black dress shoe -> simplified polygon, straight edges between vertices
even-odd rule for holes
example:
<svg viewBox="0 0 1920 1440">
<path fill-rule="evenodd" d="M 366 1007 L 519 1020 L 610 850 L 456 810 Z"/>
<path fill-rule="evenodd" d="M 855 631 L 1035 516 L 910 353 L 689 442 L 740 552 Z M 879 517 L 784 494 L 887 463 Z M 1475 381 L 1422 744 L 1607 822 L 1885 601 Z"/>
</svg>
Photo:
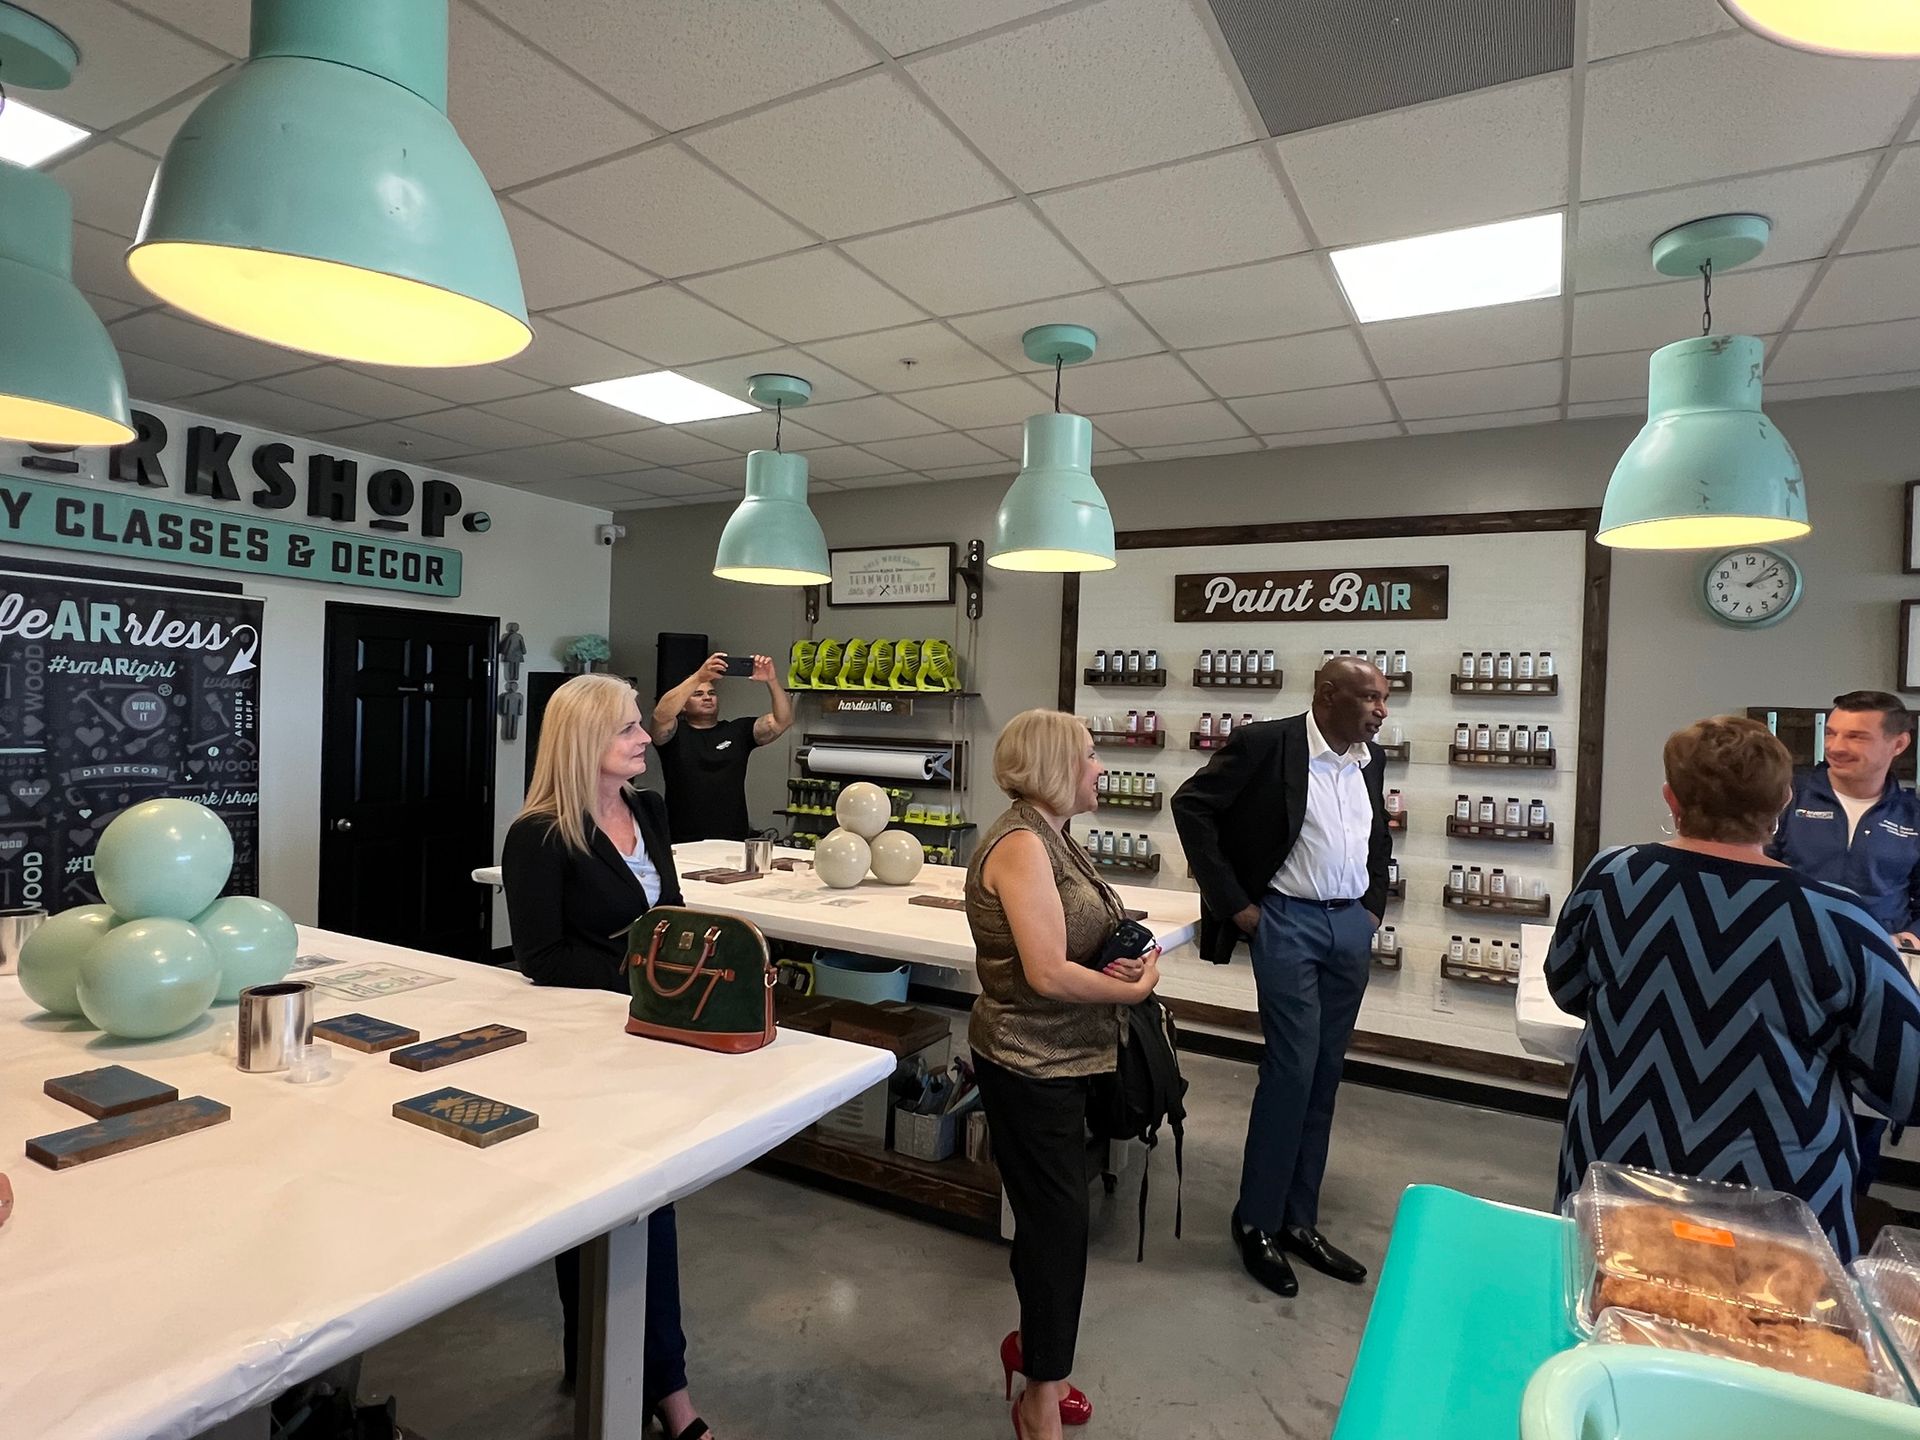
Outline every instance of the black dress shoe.
<svg viewBox="0 0 1920 1440">
<path fill-rule="evenodd" d="M 1269 1290 L 1285 1298 L 1291 1298 L 1298 1294 L 1298 1282 L 1291 1266 L 1282 1253 L 1276 1237 L 1240 1228 L 1236 1214 L 1234 1224 L 1244 1267 L 1250 1275 Z"/>
<path fill-rule="evenodd" d="M 1307 1227 L 1286 1227 L 1278 1238 L 1282 1247 L 1303 1259 L 1313 1268 L 1341 1282 L 1360 1285 L 1367 1277 L 1368 1271 L 1364 1266 L 1331 1244 L 1315 1229 Z"/>
</svg>

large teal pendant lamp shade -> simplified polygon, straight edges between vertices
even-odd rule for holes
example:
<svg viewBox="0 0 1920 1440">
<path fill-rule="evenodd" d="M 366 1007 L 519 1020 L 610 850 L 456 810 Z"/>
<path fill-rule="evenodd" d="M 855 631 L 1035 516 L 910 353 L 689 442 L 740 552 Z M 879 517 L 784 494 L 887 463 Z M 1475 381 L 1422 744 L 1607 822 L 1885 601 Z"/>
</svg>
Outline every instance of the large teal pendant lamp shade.
<svg viewBox="0 0 1920 1440">
<path fill-rule="evenodd" d="M 772 404 L 776 411 L 775 450 L 755 450 L 747 457 L 746 494 L 723 528 L 712 572 L 718 578 L 752 584 L 803 587 L 827 583 L 831 577 L 825 535 L 807 503 L 808 466 L 804 456 L 781 451 L 779 429 L 785 407 L 804 405 L 811 395 L 810 383 L 798 377 L 772 374 L 749 377 L 748 395 L 756 404 Z"/>
<path fill-rule="evenodd" d="M 60 183 L 36 171 L 0 161 L 0 439 L 52 446 L 112 445 L 134 439 L 123 368 L 99 318 L 71 280 L 72 224 L 70 199 Z M 0 85 L 55 90 L 68 84 L 79 55 L 69 39 L 54 27 L 13 5 L 0 3 Z"/>
<path fill-rule="evenodd" d="M 1060 371 L 1091 357 L 1097 342 L 1093 331 L 1075 325 L 1043 325 L 1028 331 L 1022 338 L 1023 350 L 1034 363 L 1053 365 L 1056 372 L 1055 413 L 1030 416 L 1025 423 L 1022 470 L 1002 499 L 986 563 L 1001 569 L 1036 572 L 1074 572 L 1103 570 L 1115 567 L 1115 534 L 1111 513 L 1091 471 L 1092 427 L 1086 417 L 1060 412 Z"/>
<path fill-rule="evenodd" d="M 1606 491 L 1597 539 L 1617 549 L 1690 550 L 1791 540 L 1811 531 L 1801 467 L 1790 445 L 1761 410 L 1762 343 L 1754 337 L 1705 333 L 1655 351 L 1649 366 L 1649 419 L 1618 462 Z M 1734 215 L 1693 222 L 1661 236 L 1654 244 L 1655 269 L 1670 275 L 1702 274 L 1709 304 L 1703 330 L 1711 331 L 1711 277 L 1760 253 L 1770 229 L 1761 216 Z"/>
<path fill-rule="evenodd" d="M 447 117 L 448 0 L 253 0 L 250 60 L 191 113 L 158 166 L 128 263 L 133 276 L 160 298 L 205 321 L 257 339 L 326 357 L 370 364 L 448 367 L 499 362 L 523 349 L 532 337 L 512 245 L 491 189 Z"/>
</svg>

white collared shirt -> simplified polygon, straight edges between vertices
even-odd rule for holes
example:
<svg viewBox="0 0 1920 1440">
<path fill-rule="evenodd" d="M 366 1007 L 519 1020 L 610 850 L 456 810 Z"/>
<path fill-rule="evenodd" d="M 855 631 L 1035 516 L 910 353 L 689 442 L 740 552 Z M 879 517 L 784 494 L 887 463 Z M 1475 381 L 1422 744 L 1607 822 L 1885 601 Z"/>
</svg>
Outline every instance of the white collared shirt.
<svg viewBox="0 0 1920 1440">
<path fill-rule="evenodd" d="M 1309 710 L 1306 719 L 1308 760 L 1308 796 L 1300 834 L 1286 860 L 1270 882 L 1270 889 L 1299 898 L 1325 901 L 1361 899 L 1369 888 L 1368 859 L 1375 815 L 1362 773 L 1372 754 L 1364 740 L 1344 752 L 1336 752 L 1324 737 Z"/>
</svg>

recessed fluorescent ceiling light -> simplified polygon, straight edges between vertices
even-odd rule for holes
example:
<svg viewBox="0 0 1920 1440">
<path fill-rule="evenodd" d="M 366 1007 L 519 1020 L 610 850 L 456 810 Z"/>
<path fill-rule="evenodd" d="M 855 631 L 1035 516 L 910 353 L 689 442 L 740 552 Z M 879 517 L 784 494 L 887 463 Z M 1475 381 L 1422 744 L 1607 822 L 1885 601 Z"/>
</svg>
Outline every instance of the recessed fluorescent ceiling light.
<svg viewBox="0 0 1920 1440">
<path fill-rule="evenodd" d="M 666 370 L 570 387 L 577 393 L 663 424 L 678 424 L 726 416 L 754 413 L 758 407 L 671 371 Z"/>
<path fill-rule="evenodd" d="M 89 136 L 90 132 L 26 105 L 9 95 L 0 106 L 0 159 L 32 169 L 71 148 Z"/>
<path fill-rule="evenodd" d="M 1560 295 L 1562 284 L 1563 216 L 1557 213 L 1332 251 L 1331 258 L 1353 310 L 1363 323 L 1467 309 Z"/>
</svg>

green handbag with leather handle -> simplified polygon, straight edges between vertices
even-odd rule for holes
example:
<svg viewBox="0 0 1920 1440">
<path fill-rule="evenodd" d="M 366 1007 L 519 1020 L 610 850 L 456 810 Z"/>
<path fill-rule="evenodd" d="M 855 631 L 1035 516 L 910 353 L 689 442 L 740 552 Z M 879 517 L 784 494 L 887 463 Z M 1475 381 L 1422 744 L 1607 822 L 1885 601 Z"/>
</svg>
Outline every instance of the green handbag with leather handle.
<svg viewBox="0 0 1920 1440">
<path fill-rule="evenodd" d="M 632 994 L 626 1032 L 724 1053 L 748 1053 L 771 1043 L 775 1035 L 774 998 L 775 971 L 764 936 L 755 924 L 742 918 L 673 906 L 656 906 L 634 923 L 629 932 L 625 964 Z"/>
</svg>

